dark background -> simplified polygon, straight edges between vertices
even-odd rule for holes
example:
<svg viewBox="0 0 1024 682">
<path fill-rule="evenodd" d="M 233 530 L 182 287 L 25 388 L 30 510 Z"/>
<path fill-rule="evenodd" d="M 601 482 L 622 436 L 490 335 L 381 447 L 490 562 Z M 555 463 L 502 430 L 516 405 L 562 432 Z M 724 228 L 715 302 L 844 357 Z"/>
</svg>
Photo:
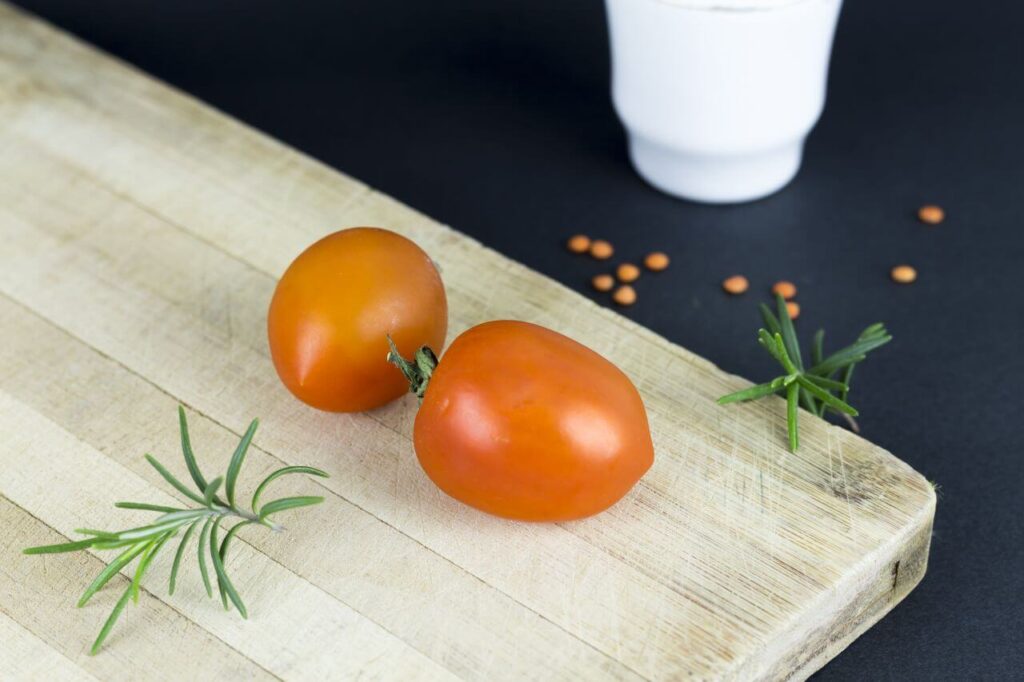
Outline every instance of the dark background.
<svg viewBox="0 0 1024 682">
<path fill-rule="evenodd" d="M 903 603 L 822 670 L 820 679 L 1007 679 L 1024 675 L 1024 549 L 1021 381 L 1024 377 L 1024 299 L 1020 287 L 1024 250 L 1024 3 L 919 0 L 848 2 L 840 18 L 825 114 L 809 141 L 803 169 L 791 186 L 764 201 L 731 207 L 702 206 L 666 197 L 645 185 L 628 166 L 622 130 L 610 105 L 606 23 L 600 1 L 485 0 L 303 2 L 180 0 L 19 0 L 19 4 L 125 60 L 590 296 L 586 282 L 603 266 L 565 252 L 561 243 L 575 231 L 611 239 L 623 258 L 637 259 L 653 248 L 671 253 L 672 269 L 638 281 L 639 302 L 625 314 L 730 371 L 756 379 L 772 377 L 773 363 L 756 344 L 757 306 L 772 282 L 785 277 L 798 284 L 803 312 L 797 327 L 805 338 L 822 325 L 833 345 L 848 342 L 870 322 L 885 320 L 896 339 L 858 369 L 851 399 L 862 412 L 863 433 L 938 483 L 940 494 L 928 576 Z M 939 227 L 923 227 L 913 215 L 923 202 L 943 205 L 948 219 Z M 743 272 L 753 284 L 747 296 L 730 299 L 719 290 L 723 277 Z M 918 267 L 920 278 L 912 287 L 889 281 L 888 268 L 903 261 Z"/>
</svg>

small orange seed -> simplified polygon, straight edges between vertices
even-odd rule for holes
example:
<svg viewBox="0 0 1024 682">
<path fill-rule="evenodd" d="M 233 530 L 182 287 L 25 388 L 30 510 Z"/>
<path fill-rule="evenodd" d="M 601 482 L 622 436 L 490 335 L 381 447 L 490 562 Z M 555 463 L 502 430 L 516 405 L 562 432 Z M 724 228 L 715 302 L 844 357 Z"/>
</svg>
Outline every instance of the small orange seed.
<svg viewBox="0 0 1024 682">
<path fill-rule="evenodd" d="M 604 240 L 599 239 L 593 241 L 590 246 L 590 255 L 595 258 L 601 260 L 605 260 L 613 256 L 614 250 L 611 244 Z"/>
<path fill-rule="evenodd" d="M 670 262 L 669 258 L 664 252 L 652 252 L 645 257 L 644 264 L 646 268 L 652 271 L 662 271 L 666 269 Z"/>
<path fill-rule="evenodd" d="M 917 277 L 917 273 L 916 269 L 909 265 L 899 265 L 892 268 L 891 273 L 892 280 L 898 283 L 907 284 L 914 282 Z"/>
<path fill-rule="evenodd" d="M 772 288 L 772 293 L 782 296 L 783 299 L 789 300 L 795 297 L 797 293 L 796 286 L 791 282 L 783 280 L 775 283 Z"/>
<path fill-rule="evenodd" d="M 574 253 L 582 253 L 587 252 L 591 245 L 591 241 L 589 237 L 581 234 L 578 234 L 571 237 L 567 242 L 567 246 L 570 251 Z"/>
<path fill-rule="evenodd" d="M 598 274 L 591 280 L 593 288 L 598 291 L 605 292 L 610 291 L 614 286 L 615 282 L 613 277 L 608 274 Z"/>
<path fill-rule="evenodd" d="M 619 287 L 613 294 L 613 300 L 618 304 L 624 306 L 632 305 L 636 301 L 637 297 L 636 293 L 632 286 L 627 284 Z"/>
<path fill-rule="evenodd" d="M 921 222 L 931 225 L 936 225 L 942 222 L 945 216 L 942 208 L 936 205 L 924 205 L 918 211 L 918 217 Z"/>
<path fill-rule="evenodd" d="M 635 265 L 631 263 L 624 263 L 619 265 L 616 271 L 616 275 L 621 282 L 629 283 L 637 280 L 641 274 L 639 268 Z"/>
<path fill-rule="evenodd" d="M 724 280 L 722 284 L 724 290 L 728 293 L 735 295 L 741 294 L 748 290 L 749 284 L 747 278 L 741 275 L 734 275 Z"/>
</svg>

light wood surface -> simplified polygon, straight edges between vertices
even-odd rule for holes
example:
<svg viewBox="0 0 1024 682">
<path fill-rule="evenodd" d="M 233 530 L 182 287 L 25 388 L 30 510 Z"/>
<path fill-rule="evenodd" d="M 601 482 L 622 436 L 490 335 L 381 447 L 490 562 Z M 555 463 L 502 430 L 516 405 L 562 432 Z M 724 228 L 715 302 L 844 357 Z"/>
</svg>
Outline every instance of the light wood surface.
<svg viewBox="0 0 1024 682">
<path fill-rule="evenodd" d="M 0 545 L 0 678 L 123 679 L 682 679 L 785 679 L 807 677 L 900 601 L 924 576 L 935 502 L 932 486 L 894 456 L 846 431 L 804 415 L 800 453 L 787 453 L 782 400 L 719 408 L 713 399 L 747 382 L 425 216 L 226 117 L 12 8 L 0 4 Z M 655 466 L 625 500 L 596 518 L 565 524 L 521 524 L 488 517 L 443 496 L 418 468 L 409 439 L 416 402 L 411 396 L 370 414 L 342 415 L 319 413 L 296 402 L 277 381 L 266 347 L 265 313 L 276 278 L 303 248 L 323 234 L 351 225 L 383 225 L 415 239 L 439 263 L 449 292 L 451 335 L 490 318 L 525 319 L 560 330 L 615 360 L 640 388 L 649 412 L 657 455 Z M 148 516 L 111 507 L 117 498 L 169 503 L 174 499 L 141 454 L 151 451 L 181 475 L 175 408 L 181 402 L 188 410 L 200 463 L 206 471 L 222 471 L 242 430 L 254 415 L 263 421 L 242 477 L 244 486 L 283 463 L 321 466 L 332 478 L 282 485 L 327 496 L 325 505 L 300 512 L 287 534 L 244 532 L 228 567 L 251 612 L 247 622 L 204 596 L 194 565 L 185 565 L 175 596 L 165 594 L 168 557 L 158 559 L 140 605 L 131 606 L 98 656 L 86 652 L 118 593 L 114 584 L 82 611 L 73 603 L 111 553 L 23 557 L 19 548 L 72 537 L 76 526 L 126 527 Z"/>
</svg>

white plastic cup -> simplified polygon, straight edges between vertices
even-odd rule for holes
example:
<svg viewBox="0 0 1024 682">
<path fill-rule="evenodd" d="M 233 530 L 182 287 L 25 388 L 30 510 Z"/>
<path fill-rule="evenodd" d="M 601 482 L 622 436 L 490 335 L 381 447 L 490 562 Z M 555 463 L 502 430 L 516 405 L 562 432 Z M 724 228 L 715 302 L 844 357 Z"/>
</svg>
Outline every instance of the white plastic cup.
<svg viewBox="0 0 1024 682">
<path fill-rule="evenodd" d="M 833 35 L 842 0 L 607 0 L 612 56 L 612 95 L 614 106 L 628 133 L 630 157 L 638 173 L 653 186 L 674 196 L 709 203 L 743 202 L 760 198 L 783 188 L 799 170 L 804 141 L 823 110 Z"/>
</svg>

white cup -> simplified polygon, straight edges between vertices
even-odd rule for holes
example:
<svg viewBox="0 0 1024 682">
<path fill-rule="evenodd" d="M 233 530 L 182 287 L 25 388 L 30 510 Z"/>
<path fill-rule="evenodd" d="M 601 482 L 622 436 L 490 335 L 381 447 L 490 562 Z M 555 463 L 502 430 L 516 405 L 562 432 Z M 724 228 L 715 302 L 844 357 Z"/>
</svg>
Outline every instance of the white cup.
<svg viewBox="0 0 1024 682">
<path fill-rule="evenodd" d="M 714 204 L 758 199 L 785 186 L 799 170 L 804 140 L 822 112 L 833 35 L 842 0 L 606 0 L 612 51 L 612 97 L 617 112 L 628 132 L 630 157 L 638 173 L 657 189 L 685 198 Z"/>
</svg>

